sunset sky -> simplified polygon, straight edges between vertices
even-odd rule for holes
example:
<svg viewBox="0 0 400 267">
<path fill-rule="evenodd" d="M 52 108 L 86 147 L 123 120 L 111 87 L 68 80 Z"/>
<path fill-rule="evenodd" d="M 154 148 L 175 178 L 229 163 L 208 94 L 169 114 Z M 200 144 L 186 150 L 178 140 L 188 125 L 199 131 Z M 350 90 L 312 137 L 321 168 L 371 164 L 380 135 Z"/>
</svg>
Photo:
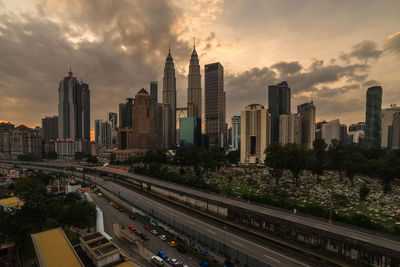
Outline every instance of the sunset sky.
<svg viewBox="0 0 400 267">
<path fill-rule="evenodd" d="M 224 66 L 227 97 L 227 121 L 248 104 L 257 103 L 267 106 L 267 85 L 287 80 L 292 90 L 292 112 L 296 111 L 297 105 L 313 99 L 317 109 L 317 121 L 339 118 L 343 123 L 349 124 L 364 120 L 366 87 L 377 85 L 383 86 L 383 108 L 400 101 L 400 1 L 344 0 L 257 0 L 234 0 L 230 1 L 208 0 L 152 1 L 104 0 L 0 0 L 0 120 L 33 127 L 41 124 L 41 117 L 57 114 L 58 96 L 58 83 L 67 73 L 71 65 L 74 76 L 89 83 L 91 91 L 91 120 L 105 119 L 108 111 L 118 112 L 118 104 L 133 96 L 141 88 L 149 89 L 150 80 L 159 80 L 159 103 L 161 99 L 163 69 L 170 42 L 176 69 L 178 106 L 183 107 L 186 103 L 187 77 L 189 61 L 195 36 L 202 72 L 202 86 L 204 91 L 204 65 L 218 60 Z"/>
</svg>

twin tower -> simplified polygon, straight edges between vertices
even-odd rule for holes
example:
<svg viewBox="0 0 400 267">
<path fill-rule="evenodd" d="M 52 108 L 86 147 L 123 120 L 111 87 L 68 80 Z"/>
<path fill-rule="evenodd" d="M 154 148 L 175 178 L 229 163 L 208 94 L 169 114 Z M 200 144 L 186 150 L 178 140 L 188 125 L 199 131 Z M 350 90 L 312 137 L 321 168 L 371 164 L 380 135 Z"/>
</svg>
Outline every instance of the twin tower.
<svg viewBox="0 0 400 267">
<path fill-rule="evenodd" d="M 172 56 L 169 49 L 165 64 L 163 80 L 163 88 L 162 95 L 163 111 L 162 126 L 163 138 L 162 142 L 164 148 L 176 147 L 176 112 L 177 108 L 176 104 L 177 102 L 176 83 L 175 70 Z M 201 118 L 202 111 L 201 110 L 201 78 L 199 61 L 195 46 L 194 47 L 191 56 L 189 68 L 188 80 L 187 103 L 187 116 Z"/>
</svg>

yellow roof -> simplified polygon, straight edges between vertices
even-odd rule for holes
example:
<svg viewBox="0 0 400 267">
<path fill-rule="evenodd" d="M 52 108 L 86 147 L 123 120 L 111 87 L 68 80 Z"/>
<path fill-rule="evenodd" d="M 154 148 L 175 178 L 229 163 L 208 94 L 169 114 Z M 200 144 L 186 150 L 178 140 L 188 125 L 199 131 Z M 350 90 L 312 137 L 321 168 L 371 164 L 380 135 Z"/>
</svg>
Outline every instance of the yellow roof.
<svg viewBox="0 0 400 267">
<path fill-rule="evenodd" d="M 124 262 L 120 264 L 115 267 L 133 267 L 135 266 L 127 262 Z"/>
<path fill-rule="evenodd" d="M 23 200 L 22 202 L 18 197 L 10 197 L 8 198 L 0 199 L 0 202 L 1 206 L 10 207 L 22 207 L 24 204 Z"/>
<path fill-rule="evenodd" d="M 53 267 L 79 267 L 84 266 L 74 250 L 72 246 L 67 238 L 61 228 L 56 228 L 51 230 L 50 230 L 31 235 L 35 248 L 36 253 L 40 266 Z"/>
</svg>

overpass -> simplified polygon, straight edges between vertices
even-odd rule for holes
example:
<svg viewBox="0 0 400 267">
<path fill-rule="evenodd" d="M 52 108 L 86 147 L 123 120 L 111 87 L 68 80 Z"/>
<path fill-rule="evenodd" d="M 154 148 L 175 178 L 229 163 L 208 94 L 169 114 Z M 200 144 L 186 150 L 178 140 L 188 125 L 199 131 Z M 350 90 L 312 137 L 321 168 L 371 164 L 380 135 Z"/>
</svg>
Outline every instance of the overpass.
<svg viewBox="0 0 400 267">
<path fill-rule="evenodd" d="M 197 190 L 180 185 L 140 175 L 115 170 L 96 167 L 83 167 L 85 173 L 113 176 L 113 182 L 128 187 L 134 187 L 144 192 L 188 208 L 210 218 L 215 219 L 282 244 L 315 256 L 328 261 L 335 262 L 341 261 L 353 265 L 388 266 L 400 266 L 400 241 L 396 238 L 349 226 L 329 223 L 320 219 L 307 216 L 294 215 L 286 211 L 263 205 L 243 201 Z M 65 166 L 61 165 L 30 163 L 18 164 L 22 166 L 43 166 L 47 168 L 60 171 Z"/>
</svg>

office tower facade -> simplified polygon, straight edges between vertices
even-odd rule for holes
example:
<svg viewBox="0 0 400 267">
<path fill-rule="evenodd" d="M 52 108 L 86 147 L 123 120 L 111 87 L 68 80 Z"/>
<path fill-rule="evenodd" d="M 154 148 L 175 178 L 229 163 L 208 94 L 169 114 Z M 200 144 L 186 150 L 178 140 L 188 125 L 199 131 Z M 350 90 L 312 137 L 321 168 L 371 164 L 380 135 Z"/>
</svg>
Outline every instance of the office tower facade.
<svg viewBox="0 0 400 267">
<path fill-rule="evenodd" d="M 349 132 L 358 131 L 360 130 L 365 131 L 365 126 L 366 126 L 365 122 L 359 122 L 355 124 L 352 124 L 350 125 L 348 130 Z"/>
<path fill-rule="evenodd" d="M 322 125 L 321 132 L 322 136 L 322 140 L 323 138 L 328 147 L 332 142 L 332 140 L 337 139 L 335 140 L 340 140 L 340 122 L 337 118 L 337 120 L 330 121 Z"/>
<path fill-rule="evenodd" d="M 124 103 L 120 103 L 119 106 L 119 128 L 125 128 L 127 123 L 126 105 L 125 103 Z"/>
<path fill-rule="evenodd" d="M 367 147 L 378 148 L 380 147 L 381 143 L 380 133 L 381 129 L 381 115 L 382 93 L 382 86 L 375 86 L 368 88 L 366 98 L 366 115 L 365 142 Z"/>
<path fill-rule="evenodd" d="M 197 117 L 185 117 L 179 119 L 179 136 L 180 140 L 179 143 L 181 148 L 186 148 L 190 146 L 191 145 L 201 146 L 202 144 L 201 125 L 201 119 Z"/>
<path fill-rule="evenodd" d="M 187 103 L 188 113 L 188 117 L 194 117 L 201 118 L 201 103 L 202 103 L 201 99 L 202 95 L 201 88 L 201 78 L 199 61 L 195 46 L 194 47 L 191 56 L 189 68 L 188 80 Z"/>
<path fill-rule="evenodd" d="M 112 148 L 112 126 L 110 122 L 106 121 L 100 121 L 100 125 L 99 144 L 103 147 L 108 149 Z"/>
<path fill-rule="evenodd" d="M 224 82 L 224 70 L 222 65 L 219 62 L 215 63 L 205 65 L 205 131 L 208 136 L 210 146 L 224 146 L 223 142 L 221 142 L 224 136 L 226 120 L 225 122 L 225 105 Z"/>
<path fill-rule="evenodd" d="M 176 145 L 176 103 L 177 99 L 176 90 L 176 82 L 174 65 L 172 56 L 169 49 L 165 64 L 163 82 L 163 102 L 164 106 L 163 113 L 163 148 L 174 148 Z"/>
<path fill-rule="evenodd" d="M 237 151 L 235 150 L 240 150 L 241 144 L 240 145 L 241 139 L 241 116 L 234 116 L 231 118 L 232 130 L 232 142 L 231 144 L 232 150 Z"/>
<path fill-rule="evenodd" d="M 268 86 L 268 111 L 271 115 L 271 120 L 272 142 L 279 142 L 279 116 L 285 114 L 290 114 L 291 110 L 291 91 L 286 81 L 284 81 L 276 85 L 272 85 Z"/>
<path fill-rule="evenodd" d="M 132 149 L 151 149 L 155 148 L 154 125 L 154 113 L 152 103 L 152 98 L 143 87 L 135 96 L 135 103 L 133 109 L 133 132 Z"/>
<path fill-rule="evenodd" d="M 292 143 L 301 144 L 301 118 L 299 114 L 284 114 L 279 116 L 279 141 L 283 147 L 285 144 Z"/>
<path fill-rule="evenodd" d="M 132 128 L 132 115 L 134 102 L 133 104 L 133 98 L 126 98 L 126 103 L 123 103 L 119 104 L 119 128 Z"/>
<path fill-rule="evenodd" d="M 396 104 L 391 104 L 389 108 L 382 109 L 381 128 L 381 148 L 389 149 L 391 148 L 392 140 L 392 131 L 393 127 L 392 126 L 393 120 L 393 116 L 396 112 L 400 112 L 400 107 L 397 107 Z"/>
<path fill-rule="evenodd" d="M 158 102 L 158 82 L 156 81 L 151 81 L 150 84 L 150 93 L 152 100 L 152 105 L 154 117 L 154 129 L 156 135 L 157 124 L 157 121 L 156 110 Z"/>
<path fill-rule="evenodd" d="M 400 149 L 400 112 L 398 111 L 393 114 L 393 117 L 391 129 L 392 135 L 391 133 L 392 138 L 391 143 L 391 148 L 394 149 Z"/>
<path fill-rule="evenodd" d="M 94 132 L 95 138 L 95 143 L 100 144 L 100 140 L 101 126 L 102 120 L 95 120 L 94 122 L 95 130 L 95 134 Z"/>
<path fill-rule="evenodd" d="M 340 124 L 339 129 L 339 140 L 343 142 L 346 142 L 347 140 L 348 133 L 347 132 L 347 125 L 343 124 Z"/>
<path fill-rule="evenodd" d="M 316 127 L 315 129 L 316 115 L 316 108 L 312 101 L 309 103 L 305 103 L 297 106 L 297 113 L 300 114 L 301 118 L 301 144 L 303 144 L 307 146 L 307 147 L 311 149 L 314 141 L 315 139 L 315 135 Z"/>
<path fill-rule="evenodd" d="M 64 79 L 60 81 L 58 90 L 59 94 L 58 114 L 58 139 L 56 142 L 56 152 L 60 158 L 72 158 L 75 152 L 89 152 L 90 140 L 90 92 L 88 84 L 80 82 L 74 77 L 71 69 L 68 74 Z"/>
<path fill-rule="evenodd" d="M 116 130 L 118 127 L 118 114 L 114 112 L 108 112 L 107 116 L 108 118 L 108 122 L 109 122 L 111 126 L 111 130 L 112 129 Z"/>
<path fill-rule="evenodd" d="M 58 137 L 58 116 L 55 116 L 51 117 L 46 117 L 42 119 L 42 139 L 45 140 L 56 140 Z"/>
<path fill-rule="evenodd" d="M 271 144 L 271 116 L 263 106 L 259 104 L 252 104 L 245 107 L 245 109 L 241 111 L 241 145 L 240 160 L 241 164 L 247 165 L 252 164 L 263 164 L 265 157 L 265 150 L 268 145 Z"/>
<path fill-rule="evenodd" d="M 163 106 L 165 106 L 161 103 L 157 103 L 155 112 L 154 116 L 155 120 L 155 132 L 156 144 L 157 148 L 162 148 L 163 146 Z"/>
</svg>

